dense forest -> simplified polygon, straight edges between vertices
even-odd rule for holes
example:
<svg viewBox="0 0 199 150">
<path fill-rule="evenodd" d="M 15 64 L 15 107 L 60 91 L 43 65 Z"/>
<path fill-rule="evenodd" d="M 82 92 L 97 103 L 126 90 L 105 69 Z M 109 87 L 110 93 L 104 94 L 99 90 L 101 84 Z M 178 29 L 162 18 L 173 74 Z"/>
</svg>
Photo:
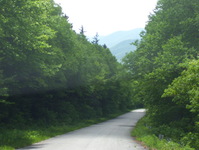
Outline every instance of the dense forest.
<svg viewBox="0 0 199 150">
<path fill-rule="evenodd" d="M 198 61 L 199 53 L 199 0 L 159 0 L 154 13 L 149 16 L 149 20 L 143 32 L 141 33 L 142 39 L 133 43 L 137 46 L 137 50 L 128 54 L 123 60 L 125 67 L 129 69 L 129 74 L 131 74 L 131 80 L 133 87 L 133 100 L 143 102 L 148 110 L 147 115 L 149 121 L 146 126 L 148 126 L 156 136 L 161 135 L 169 141 L 172 140 L 184 145 L 189 145 L 194 148 L 199 149 L 199 59 Z"/>
<path fill-rule="evenodd" d="M 147 110 L 148 123 L 145 125 L 152 130 L 155 135 L 163 135 L 165 139 L 175 141 L 183 145 L 189 145 L 195 149 L 199 149 L 199 39 L 199 4 L 198 0 L 159 0 L 154 13 L 149 16 L 149 20 L 144 30 L 141 34 L 141 40 L 133 42 L 137 49 L 124 57 L 122 63 L 119 64 L 106 45 L 100 45 L 97 34 L 93 39 L 93 41 L 89 41 L 84 33 L 84 28 L 80 26 L 80 32 L 76 33 L 73 29 L 73 25 L 68 21 L 68 16 L 62 13 L 61 7 L 52 0 L 0 0 L 0 110 L 0 129 L 6 129 L 21 128 L 32 125 L 39 126 L 45 126 L 55 124 L 70 124 L 75 123 L 81 120 L 107 116 L 114 113 L 120 112 L 124 112 L 129 109 L 145 106 Z"/>
<path fill-rule="evenodd" d="M 68 20 L 68 16 L 62 13 L 61 7 L 53 2 L 53 0 L 25 0 L 15 1 L 1 0 L 0 3 L 0 91 L 0 123 L 1 127 L 13 128 L 34 124 L 42 125 L 57 124 L 61 123 L 68 124 L 76 122 L 80 120 L 96 118 L 119 112 L 123 112 L 135 106 L 131 101 L 131 89 L 126 76 L 126 70 L 117 61 L 106 46 L 98 44 L 99 40 L 96 35 L 90 43 L 84 34 L 84 28 L 80 26 L 80 32 L 76 33 L 72 28 L 72 24 Z"/>
</svg>

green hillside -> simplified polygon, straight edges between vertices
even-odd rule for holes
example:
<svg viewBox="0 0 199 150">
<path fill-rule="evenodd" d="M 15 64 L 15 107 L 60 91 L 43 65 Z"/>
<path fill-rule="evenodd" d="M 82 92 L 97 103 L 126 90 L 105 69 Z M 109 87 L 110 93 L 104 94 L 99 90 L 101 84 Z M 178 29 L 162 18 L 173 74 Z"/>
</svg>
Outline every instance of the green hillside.
<svg viewBox="0 0 199 150">
<path fill-rule="evenodd" d="M 134 29 L 129 31 L 119 31 L 106 36 L 100 36 L 99 39 L 100 39 L 99 44 L 103 45 L 104 44 L 105 44 L 110 48 L 118 44 L 123 41 L 131 39 L 140 39 L 140 35 L 139 37 L 140 32 L 144 30 L 143 28 L 136 28 L 138 29 Z"/>
<path fill-rule="evenodd" d="M 123 41 L 114 46 L 110 48 L 110 50 L 115 57 L 116 57 L 118 61 L 122 61 L 120 60 L 128 53 L 135 50 L 136 48 L 133 44 L 132 46 L 132 42 L 136 40 L 126 40 L 124 41 Z"/>
<path fill-rule="evenodd" d="M 145 29 L 141 28 L 137 28 L 129 31 L 119 31 L 111 34 L 107 36 L 100 36 L 99 39 L 99 44 L 103 45 L 105 44 L 110 50 L 112 54 L 116 57 L 118 61 L 122 61 L 120 60 L 128 53 L 135 50 L 136 47 L 133 45 L 130 44 L 136 40 L 140 39 L 140 33 Z"/>
</svg>

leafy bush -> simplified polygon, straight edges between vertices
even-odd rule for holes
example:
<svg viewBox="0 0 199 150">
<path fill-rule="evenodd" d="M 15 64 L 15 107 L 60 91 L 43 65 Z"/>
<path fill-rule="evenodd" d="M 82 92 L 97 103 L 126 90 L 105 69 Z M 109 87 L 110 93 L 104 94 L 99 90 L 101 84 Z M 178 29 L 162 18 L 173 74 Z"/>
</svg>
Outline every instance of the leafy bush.
<svg viewBox="0 0 199 150">
<path fill-rule="evenodd" d="M 172 139 L 168 138 L 165 136 L 162 135 L 163 132 L 164 131 L 164 134 L 169 135 L 171 134 L 166 132 L 171 132 L 173 131 L 172 128 L 166 127 L 167 126 L 162 126 L 162 129 L 164 129 L 160 131 L 160 128 L 155 129 L 147 124 L 150 122 L 150 121 L 148 117 L 146 116 L 137 122 L 136 126 L 132 132 L 132 136 L 136 137 L 137 140 L 141 141 L 147 146 L 151 149 L 164 150 L 194 150 L 194 148 L 191 148 L 188 143 L 184 144 L 180 144 L 177 142 L 172 141 Z M 156 131 L 156 134 L 159 135 L 159 137 L 154 134 L 153 131 Z M 176 129 L 177 131 L 175 132 L 180 132 Z M 164 130 L 165 128 L 167 130 Z M 158 133 L 159 130 L 160 132 Z M 160 136 L 161 134 L 162 136 Z"/>
</svg>

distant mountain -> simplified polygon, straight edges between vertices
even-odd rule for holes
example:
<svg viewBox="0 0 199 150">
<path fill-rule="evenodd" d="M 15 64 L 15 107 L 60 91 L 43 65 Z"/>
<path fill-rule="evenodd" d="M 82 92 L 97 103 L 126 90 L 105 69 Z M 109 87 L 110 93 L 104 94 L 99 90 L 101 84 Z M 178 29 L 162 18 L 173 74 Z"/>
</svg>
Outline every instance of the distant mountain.
<svg viewBox="0 0 199 150">
<path fill-rule="evenodd" d="M 125 55 L 131 51 L 134 51 L 136 48 L 136 46 L 132 45 L 131 43 L 135 41 L 136 40 L 126 40 L 124 41 L 123 41 L 114 46 L 110 48 L 110 50 L 115 57 L 116 57 L 118 61 L 122 61 L 121 60 Z"/>
<path fill-rule="evenodd" d="M 127 31 L 119 31 L 111 34 L 107 36 L 100 36 L 99 39 L 99 44 L 102 45 L 106 44 L 106 45 L 110 50 L 115 57 L 116 55 L 117 60 L 120 61 L 125 55 L 131 51 L 133 51 L 137 48 L 133 45 L 131 45 L 131 43 L 138 39 L 140 39 L 140 32 L 144 30 L 143 28 L 138 28 L 133 30 Z"/>
<path fill-rule="evenodd" d="M 143 28 L 136 28 L 138 29 L 134 29 L 129 31 L 119 31 L 111 34 L 107 36 L 99 36 L 99 44 L 104 45 L 102 44 L 106 44 L 109 48 L 114 46 L 123 41 L 133 39 L 140 39 L 140 35 L 139 37 L 140 32 L 144 30 Z"/>
</svg>

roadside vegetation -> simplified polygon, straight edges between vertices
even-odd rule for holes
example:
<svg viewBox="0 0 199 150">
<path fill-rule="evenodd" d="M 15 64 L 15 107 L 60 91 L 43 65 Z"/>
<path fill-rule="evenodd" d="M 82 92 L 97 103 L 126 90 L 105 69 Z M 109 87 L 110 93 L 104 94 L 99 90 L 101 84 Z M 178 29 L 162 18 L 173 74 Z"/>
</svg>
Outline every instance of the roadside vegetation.
<svg viewBox="0 0 199 150">
<path fill-rule="evenodd" d="M 131 135 L 137 140 L 141 142 L 142 142 L 143 145 L 148 147 L 151 150 L 194 150 L 196 149 L 192 148 L 188 145 L 184 145 L 183 143 L 179 143 L 178 141 L 173 140 L 170 138 L 165 138 L 164 135 L 158 134 L 159 133 L 158 128 L 152 128 L 152 126 L 150 126 L 150 119 L 146 116 L 137 122 L 136 126 L 132 131 Z M 172 132 L 172 129 L 168 129 L 171 130 Z"/>
<path fill-rule="evenodd" d="M 117 113 L 113 114 L 103 118 L 99 118 L 87 120 L 82 120 L 82 121 L 71 124 L 64 124 L 50 125 L 40 126 L 36 125 L 28 126 L 24 126 L 20 128 L 11 129 L 1 128 L 0 129 L 0 150 L 13 150 L 16 148 L 20 148 L 31 145 L 31 144 L 39 142 L 50 138 L 56 136 L 79 129 L 85 127 L 111 119 L 123 114 L 124 113 Z"/>
<path fill-rule="evenodd" d="M 130 53 L 123 59 L 124 65 L 128 68 L 131 75 L 131 79 L 133 95 L 133 100 L 136 101 L 143 102 L 146 108 L 148 109 L 147 116 L 143 121 L 147 126 L 143 127 L 143 132 L 145 131 L 148 135 L 139 138 L 146 142 L 148 145 L 159 144 L 169 141 L 166 145 L 170 146 L 173 144 L 176 146 L 173 142 L 180 144 L 182 146 L 188 145 L 192 148 L 199 149 L 199 29 L 199 4 L 198 0 L 193 0 L 189 1 L 183 0 L 180 1 L 176 0 L 159 0 L 154 13 L 149 16 L 149 21 L 142 34 L 142 39 L 134 43 L 137 47 L 136 51 Z M 158 140 L 159 135 L 164 139 Z M 147 127 L 151 127 L 148 130 Z M 162 147 L 157 145 L 156 145 L 158 147 Z"/>
<path fill-rule="evenodd" d="M 119 64 L 106 45 L 99 45 L 98 34 L 90 42 L 84 34 L 85 32 L 82 26 L 79 33 L 74 32 L 72 24 L 68 20 L 68 16 L 62 13 L 61 7 L 53 2 L 53 0 L 26 0 L 16 1 L 0 0 L 0 7 L 0 112 L 0 145 L 1 149 L 10 149 L 23 146 L 69 131 L 88 125 L 86 120 L 90 120 L 90 123 L 95 123 L 97 118 L 106 118 L 111 115 L 126 111 L 126 110 L 144 106 L 147 108 L 147 115 L 138 125 L 141 129 L 136 129 L 133 135 L 138 136 L 137 132 L 143 136 L 138 138 L 151 147 L 161 147 L 166 149 L 173 146 L 173 149 L 183 148 L 183 146 L 188 149 L 199 149 L 199 29 L 199 9 L 198 0 L 159 0 L 156 8 L 153 13 L 149 16 L 149 21 L 141 35 L 141 40 L 133 42 L 137 49 L 125 56 L 122 63 Z"/>
<path fill-rule="evenodd" d="M 0 3 L 0 94 L 0 145 L 1 149 L 21 147 L 50 137 L 65 132 L 87 125 L 84 120 L 91 120 L 91 123 L 95 123 L 96 118 L 106 118 L 111 115 L 126 111 L 130 108 L 136 107 L 136 104 L 132 102 L 131 86 L 128 82 L 127 70 L 121 65 L 111 53 L 106 45 L 99 45 L 98 34 L 90 42 L 85 35 L 84 27 L 80 27 L 79 33 L 74 32 L 72 24 L 68 20 L 68 16 L 62 13 L 61 7 L 53 2 L 53 0 L 27 0 L 15 1 L 1 0 Z"/>
</svg>

